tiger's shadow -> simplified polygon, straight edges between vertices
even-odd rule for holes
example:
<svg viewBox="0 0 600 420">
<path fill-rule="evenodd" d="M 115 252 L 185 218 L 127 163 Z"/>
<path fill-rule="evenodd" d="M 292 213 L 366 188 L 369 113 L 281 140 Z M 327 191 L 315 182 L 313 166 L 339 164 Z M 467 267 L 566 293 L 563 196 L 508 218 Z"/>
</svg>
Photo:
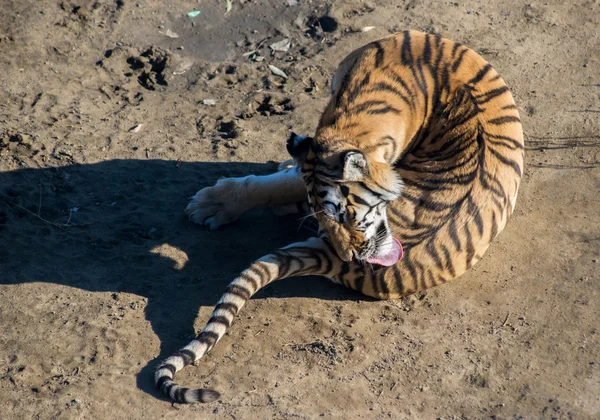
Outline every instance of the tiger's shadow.
<svg viewBox="0 0 600 420">
<path fill-rule="evenodd" d="M 184 163 L 156 160 L 112 160 L 95 164 L 66 166 L 61 168 L 29 169 L 0 173 L 0 238 L 6 244 L 0 247 L 1 285 L 43 281 L 98 292 L 128 293 L 147 298 L 145 315 L 161 342 L 160 356 L 142 369 L 138 376 L 138 388 L 155 395 L 151 376 L 157 362 L 188 342 L 194 334 L 193 326 L 200 307 L 214 305 L 230 281 L 251 262 L 275 249 L 314 234 L 315 226 L 307 222 L 300 228 L 299 216 L 276 217 L 269 211 L 247 215 L 241 220 L 212 233 L 188 221 L 183 212 L 189 197 L 202 187 L 213 185 L 221 177 L 271 173 L 276 170 L 276 163 Z M 362 295 L 317 277 L 302 277 L 274 283 L 258 293 L 253 299 L 272 297 L 301 297 L 325 299 L 365 299 Z"/>
</svg>

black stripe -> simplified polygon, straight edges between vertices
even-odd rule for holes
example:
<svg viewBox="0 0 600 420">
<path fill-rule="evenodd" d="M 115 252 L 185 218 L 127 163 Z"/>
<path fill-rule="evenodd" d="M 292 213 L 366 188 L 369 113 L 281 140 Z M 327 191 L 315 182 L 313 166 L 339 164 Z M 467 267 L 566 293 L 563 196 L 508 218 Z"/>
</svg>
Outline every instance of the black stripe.
<svg viewBox="0 0 600 420">
<path fill-rule="evenodd" d="M 524 147 L 522 143 L 515 139 L 511 137 L 507 136 L 499 135 L 488 133 L 486 132 L 485 136 L 487 136 L 490 143 L 503 145 L 504 146 L 509 147 L 514 150 L 515 149 L 524 149 Z M 508 145 L 500 141 L 496 142 L 491 139 L 506 141 L 510 143 L 510 145 Z"/>
<path fill-rule="evenodd" d="M 517 109 L 517 106 L 514 104 L 509 104 L 504 106 L 500 109 L 506 110 L 515 109 Z"/>
<path fill-rule="evenodd" d="M 162 388 L 164 387 L 166 382 L 171 381 L 171 380 L 172 379 L 167 376 L 162 376 L 157 380 L 156 384 L 156 388 L 161 391 L 165 393 L 168 393 Z"/>
<path fill-rule="evenodd" d="M 401 54 L 401 60 L 403 64 L 409 65 L 409 66 L 413 64 L 413 60 L 411 48 L 411 39 L 410 32 L 408 31 L 404 31 L 404 38 L 402 43 Z"/>
<path fill-rule="evenodd" d="M 166 385 L 164 391 L 170 398 L 172 398 L 171 394 L 171 390 L 174 388 L 178 386 L 174 383 L 169 383 L 171 384 Z M 177 402 L 176 400 L 175 402 Z"/>
<path fill-rule="evenodd" d="M 185 402 L 185 399 L 184 394 L 186 390 L 185 388 L 177 388 L 172 396 L 172 399 L 176 402 L 181 403 Z"/>
<path fill-rule="evenodd" d="M 458 49 L 463 45 L 457 41 L 456 43 L 454 43 L 451 54 L 452 58 L 454 58 Z"/>
<path fill-rule="evenodd" d="M 522 172 L 520 166 L 514 161 L 502 155 L 495 150 L 491 148 L 488 150 L 499 160 L 504 164 L 511 167 L 520 178 L 522 176 Z"/>
<path fill-rule="evenodd" d="M 387 211 L 391 213 L 394 217 L 396 217 L 401 220 L 404 225 L 404 226 L 408 227 L 408 226 L 412 225 L 412 221 L 406 216 L 394 207 L 392 206 L 387 206 Z M 396 224 L 398 224 L 397 221 Z"/>
<path fill-rule="evenodd" d="M 404 179 L 404 183 L 410 186 L 414 186 L 420 189 L 428 191 L 443 191 L 454 190 L 457 185 L 469 185 L 477 178 L 477 170 L 470 171 L 471 172 L 457 176 L 447 178 L 435 179 L 420 178 Z"/>
<path fill-rule="evenodd" d="M 404 256 L 405 265 L 409 272 L 410 276 L 413 281 L 414 286 L 418 285 L 417 284 L 417 274 L 414 266 L 411 260 L 407 258 L 407 252 L 405 252 L 405 258 Z M 412 291 L 416 291 L 416 287 L 412 287 Z"/>
<path fill-rule="evenodd" d="M 476 100 L 478 105 L 480 105 L 484 104 L 501 95 L 509 91 L 508 86 L 504 86 L 499 88 L 493 89 L 485 93 L 475 97 Z"/>
<path fill-rule="evenodd" d="M 425 43 L 423 51 L 423 62 L 427 65 L 431 65 L 431 50 L 430 37 L 429 35 L 425 35 Z"/>
<path fill-rule="evenodd" d="M 520 118 L 516 116 L 504 116 L 496 118 L 495 118 L 488 121 L 488 123 L 495 125 L 500 125 L 511 122 L 520 122 Z"/>
<path fill-rule="evenodd" d="M 466 265 L 467 269 L 471 267 L 471 265 L 473 258 L 475 252 L 473 244 L 473 240 L 471 232 L 468 224 L 464 225 L 464 229 L 466 236 Z"/>
<path fill-rule="evenodd" d="M 464 55 L 467 53 L 468 49 L 466 48 L 462 50 L 456 60 L 453 64 L 451 69 L 453 73 L 456 73 L 459 67 L 462 62 Z"/>
<path fill-rule="evenodd" d="M 345 185 L 341 185 L 340 188 L 340 190 L 343 196 L 347 198 L 349 194 L 349 187 Z"/>
<path fill-rule="evenodd" d="M 375 68 L 379 68 L 383 65 L 384 57 L 384 53 L 385 53 L 384 49 L 379 41 L 378 41 L 374 43 L 374 45 L 377 50 L 375 57 Z"/>
<path fill-rule="evenodd" d="M 492 211 L 491 231 L 490 234 L 490 242 L 495 238 L 498 232 L 498 225 L 495 212 Z"/>
<path fill-rule="evenodd" d="M 469 85 L 473 85 L 479 83 L 487 74 L 492 68 L 491 64 L 486 64 L 485 66 L 481 68 L 479 72 L 470 80 L 465 84 Z"/>
<path fill-rule="evenodd" d="M 290 260 L 288 259 L 286 254 L 285 254 L 281 251 L 276 251 L 271 254 L 274 256 L 278 259 L 279 276 L 283 278 L 286 277 L 289 272 L 290 268 Z"/>
<path fill-rule="evenodd" d="M 219 338 L 219 336 L 217 333 L 210 331 L 201 331 L 197 337 L 196 340 L 201 343 L 207 345 L 208 349 L 212 348 L 212 347 L 216 342 Z"/>
<path fill-rule="evenodd" d="M 426 269 L 425 273 L 425 277 L 427 281 L 427 287 L 432 287 L 437 286 L 437 281 L 436 283 L 435 277 L 431 269 Z"/>
<path fill-rule="evenodd" d="M 239 309 L 234 303 L 227 302 L 223 302 L 216 305 L 214 311 L 219 310 L 224 310 L 230 313 L 234 316 L 238 313 Z"/>
<path fill-rule="evenodd" d="M 451 256 L 448 250 L 445 245 L 440 245 L 440 247 L 445 258 L 444 267 L 447 271 L 449 271 L 452 277 L 455 277 L 456 275 L 455 269 L 453 263 Z"/>
<path fill-rule="evenodd" d="M 250 267 L 247 269 L 253 271 L 258 276 L 260 280 L 259 289 L 262 287 L 265 281 L 264 280 L 269 278 L 270 274 L 267 268 L 263 266 L 264 263 L 259 262 L 254 264 Z"/>
<path fill-rule="evenodd" d="M 377 276 L 373 275 L 373 273 L 372 272 L 373 282 L 377 282 L 379 285 L 380 295 L 383 297 L 388 297 L 390 292 L 390 290 L 385 280 L 385 272 L 389 271 L 388 270 L 387 267 L 386 269 L 380 269 Z"/>
<path fill-rule="evenodd" d="M 311 250 L 315 257 L 316 263 L 314 269 L 323 275 L 329 273 L 332 269 L 333 264 L 326 251 L 319 249 L 313 249 Z M 326 267 L 323 271 L 323 263 L 326 263 Z"/>
<path fill-rule="evenodd" d="M 349 287 L 349 286 L 345 278 L 345 276 L 350 270 L 350 265 L 348 262 L 344 261 L 342 264 L 340 271 L 337 277 L 339 280 L 344 286 Z"/>
<path fill-rule="evenodd" d="M 172 355 L 172 357 L 179 357 L 183 358 L 184 366 L 188 366 L 189 365 L 195 361 L 196 355 L 194 352 L 188 349 L 181 349 Z"/>
<path fill-rule="evenodd" d="M 400 98 L 403 102 L 410 106 L 412 103 L 409 98 L 405 96 L 402 92 L 393 86 L 388 83 L 384 82 L 378 82 L 370 89 L 364 93 L 383 92 L 387 92 L 392 93 L 396 96 Z"/>
<path fill-rule="evenodd" d="M 473 217 L 481 238 L 483 236 L 483 232 L 484 228 L 483 224 L 483 220 L 481 216 L 480 211 L 478 207 L 474 202 L 471 196 L 467 202 L 467 208 L 469 212 Z"/>
<path fill-rule="evenodd" d="M 371 207 L 371 205 L 361 197 L 357 195 L 353 194 L 352 194 L 348 197 L 352 199 L 354 203 L 352 204 L 357 204 L 365 206 Z"/>
<path fill-rule="evenodd" d="M 378 282 L 376 276 L 372 275 L 374 274 L 374 269 L 370 269 L 372 270 L 366 272 L 365 275 L 366 279 L 372 287 L 373 291 L 373 294 L 377 297 L 381 298 L 382 297 Z"/>
<path fill-rule="evenodd" d="M 231 324 L 231 322 L 227 317 L 218 315 L 213 315 L 208 321 L 207 325 L 208 324 L 214 323 L 224 325 L 227 329 Z"/>
<path fill-rule="evenodd" d="M 171 376 L 175 374 L 177 370 L 175 366 L 173 364 L 169 363 L 165 363 L 165 364 L 160 365 L 159 370 L 162 369 L 166 369 L 170 371 L 171 372 Z"/>
<path fill-rule="evenodd" d="M 423 71 L 422 61 L 422 57 L 417 58 L 417 69 L 420 76 L 420 81 L 418 84 L 422 90 L 424 102 L 423 115 L 424 126 L 428 126 L 431 119 L 431 116 L 428 117 L 430 97 L 429 92 L 429 87 Z M 416 78 L 415 70 L 413 72 Z"/>
<path fill-rule="evenodd" d="M 383 107 L 385 108 L 371 109 L 367 110 L 367 114 L 372 115 L 385 114 L 389 113 L 393 113 L 397 115 L 400 114 L 401 111 L 396 108 L 389 106 Z"/>
<path fill-rule="evenodd" d="M 469 164 L 472 164 L 477 161 L 473 159 L 480 153 L 477 149 L 473 147 L 473 152 L 459 161 L 457 164 L 448 166 L 440 167 L 440 163 L 451 158 L 455 156 L 454 154 L 448 156 L 444 156 L 443 159 L 437 159 L 431 163 L 436 163 L 439 169 L 434 169 L 427 165 L 415 166 L 408 164 L 404 164 L 400 167 L 401 169 L 413 172 L 426 173 L 434 175 L 437 174 L 441 174 L 445 175 L 450 173 L 458 169 L 463 168 Z M 407 181 L 404 178 L 403 181 Z"/>
<path fill-rule="evenodd" d="M 260 287 L 256 280 L 253 279 L 247 272 L 243 272 L 239 277 L 239 278 L 249 282 L 252 286 L 252 288 L 251 293 L 255 293 Z M 250 270 L 250 268 L 249 267 L 246 271 Z"/>
<path fill-rule="evenodd" d="M 453 217 L 450 222 L 449 228 L 449 232 L 448 232 L 454 244 L 457 251 L 460 251 L 462 248 L 456 227 L 456 221 Z"/>
<path fill-rule="evenodd" d="M 229 286 L 226 291 L 227 294 L 231 294 L 239 297 L 245 300 L 248 300 L 251 296 L 252 294 L 253 293 L 244 287 L 236 284 Z"/>
<path fill-rule="evenodd" d="M 396 288 L 398 289 L 398 293 L 402 296 L 404 293 L 404 287 L 402 277 L 401 277 L 398 265 L 397 263 L 396 265 L 392 266 L 392 269 L 394 277 Z"/>
<path fill-rule="evenodd" d="M 389 106 L 389 105 L 386 101 L 376 100 L 369 100 L 371 101 L 366 101 L 356 106 L 349 111 L 354 114 L 355 114 L 366 111 L 371 107 L 376 106 Z"/>
<path fill-rule="evenodd" d="M 369 71 L 363 78 L 363 79 L 359 84 L 354 86 L 344 97 L 344 110 L 348 111 L 348 106 L 353 103 L 356 99 L 363 91 L 364 87 L 370 83 L 370 78 L 371 74 Z"/>
<path fill-rule="evenodd" d="M 408 95 L 403 97 L 408 101 L 410 108 L 414 110 L 416 106 L 414 102 L 414 95 L 412 91 L 409 87 L 405 80 L 400 76 L 390 67 L 385 67 L 385 76 L 389 78 L 394 82 L 401 86 L 405 90 Z"/>
<path fill-rule="evenodd" d="M 430 239 L 427 243 L 425 248 L 434 261 L 437 268 L 441 270 L 443 269 L 443 265 L 439 255 L 436 249 L 433 239 Z"/>
</svg>

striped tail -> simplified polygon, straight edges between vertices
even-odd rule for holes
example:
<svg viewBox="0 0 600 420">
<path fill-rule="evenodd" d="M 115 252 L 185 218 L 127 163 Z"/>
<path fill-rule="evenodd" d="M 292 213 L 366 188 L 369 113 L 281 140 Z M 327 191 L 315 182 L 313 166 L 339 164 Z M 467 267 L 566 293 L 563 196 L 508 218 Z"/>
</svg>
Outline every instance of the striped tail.
<svg viewBox="0 0 600 420">
<path fill-rule="evenodd" d="M 259 290 L 273 281 L 293 276 L 306 275 L 321 275 L 332 277 L 340 270 L 340 261 L 335 252 L 327 242 L 320 238 L 311 238 L 306 241 L 293 244 L 265 256 L 256 261 L 228 286 L 227 290 L 217 304 L 206 326 L 193 341 L 160 364 L 155 373 L 155 383 L 157 388 L 172 401 L 178 403 L 206 403 L 214 401 L 220 397 L 219 393 L 210 389 L 197 389 L 185 388 L 172 381 L 176 372 L 202 358 L 223 337 L 234 318 L 248 300 Z"/>
</svg>

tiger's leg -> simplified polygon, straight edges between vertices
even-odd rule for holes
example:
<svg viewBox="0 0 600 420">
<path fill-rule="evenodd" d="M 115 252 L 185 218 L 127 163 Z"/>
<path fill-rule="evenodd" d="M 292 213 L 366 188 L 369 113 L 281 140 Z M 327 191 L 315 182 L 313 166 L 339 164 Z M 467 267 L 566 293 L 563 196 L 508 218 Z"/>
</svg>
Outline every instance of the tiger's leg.
<svg viewBox="0 0 600 420">
<path fill-rule="evenodd" d="M 244 213 L 254 208 L 265 208 L 272 207 L 276 210 L 281 206 L 281 213 L 286 214 L 290 212 L 290 207 L 285 205 L 291 204 L 297 209 L 296 203 L 306 200 L 306 188 L 299 167 L 293 166 L 272 174 L 263 176 L 256 176 L 252 175 L 239 178 L 229 178 L 221 179 L 213 186 L 202 189 L 192 198 L 185 211 L 194 222 L 214 229 L 236 220 Z"/>
<path fill-rule="evenodd" d="M 193 341 L 164 361 L 155 372 L 155 384 L 160 391 L 174 402 L 182 403 L 209 402 L 218 398 L 219 394 L 213 390 L 184 388 L 173 382 L 173 377 L 176 372 L 202 358 L 225 334 L 235 316 L 249 299 L 259 290 L 273 281 L 293 276 L 320 275 L 332 278 L 338 274 L 341 268 L 341 261 L 331 246 L 322 238 L 311 238 L 303 242 L 292 244 L 269 254 L 257 260 L 241 273 L 228 287 L 225 293 L 218 302 L 206 326 Z"/>
</svg>

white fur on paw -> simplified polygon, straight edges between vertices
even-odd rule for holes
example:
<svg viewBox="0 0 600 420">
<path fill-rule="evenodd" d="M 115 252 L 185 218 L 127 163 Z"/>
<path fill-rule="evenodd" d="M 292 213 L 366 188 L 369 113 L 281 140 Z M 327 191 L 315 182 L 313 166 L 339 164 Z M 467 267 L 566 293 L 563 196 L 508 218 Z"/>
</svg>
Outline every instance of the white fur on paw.
<svg viewBox="0 0 600 420">
<path fill-rule="evenodd" d="M 243 180 L 227 178 L 218 181 L 215 186 L 205 188 L 201 190 L 192 198 L 185 211 L 193 222 L 203 225 L 213 230 L 221 226 L 232 222 L 236 220 L 247 210 L 244 206 L 243 187 Z"/>
</svg>

